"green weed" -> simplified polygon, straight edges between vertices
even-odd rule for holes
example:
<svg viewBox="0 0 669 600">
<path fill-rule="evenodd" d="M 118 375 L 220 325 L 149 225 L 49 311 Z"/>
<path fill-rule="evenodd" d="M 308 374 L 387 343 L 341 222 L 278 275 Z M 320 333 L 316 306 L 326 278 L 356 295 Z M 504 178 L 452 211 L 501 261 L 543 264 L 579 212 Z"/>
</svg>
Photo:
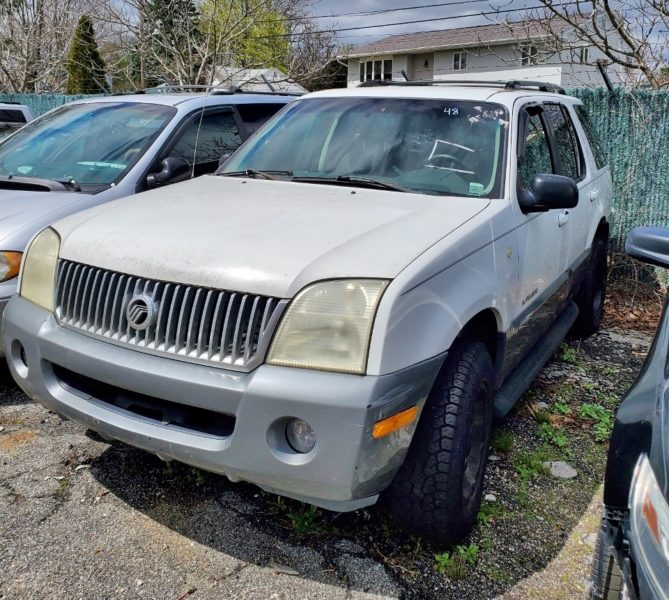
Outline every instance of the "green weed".
<svg viewBox="0 0 669 600">
<path fill-rule="evenodd" d="M 583 419 L 594 421 L 592 430 L 596 441 L 601 442 L 608 440 L 613 428 L 613 418 L 610 410 L 598 404 L 584 403 L 579 408 L 579 416 Z"/>
<path fill-rule="evenodd" d="M 561 449 L 566 447 L 569 442 L 569 438 L 567 434 L 564 430 L 558 428 L 547 422 L 546 423 L 542 423 L 539 429 L 539 436 L 541 440 L 554 446 Z"/>
<path fill-rule="evenodd" d="M 497 454 L 508 454 L 513 447 L 514 441 L 512 432 L 507 428 L 497 430 L 493 435 L 490 446 L 493 451 Z"/>
<path fill-rule="evenodd" d="M 474 566 L 478 560 L 479 548 L 476 544 L 471 544 L 467 546 L 459 545 L 455 547 L 453 551 L 435 555 L 435 570 L 453 580 L 457 580 L 465 577 L 470 567 Z"/>
<path fill-rule="evenodd" d="M 564 416 L 571 414 L 572 410 L 570 406 L 566 402 L 562 401 L 558 401 L 554 403 L 553 408 L 554 412 Z"/>
<path fill-rule="evenodd" d="M 576 349 L 564 343 L 561 343 L 558 352 L 558 359 L 563 362 L 571 364 L 576 364 L 578 361 L 578 354 Z"/>
</svg>

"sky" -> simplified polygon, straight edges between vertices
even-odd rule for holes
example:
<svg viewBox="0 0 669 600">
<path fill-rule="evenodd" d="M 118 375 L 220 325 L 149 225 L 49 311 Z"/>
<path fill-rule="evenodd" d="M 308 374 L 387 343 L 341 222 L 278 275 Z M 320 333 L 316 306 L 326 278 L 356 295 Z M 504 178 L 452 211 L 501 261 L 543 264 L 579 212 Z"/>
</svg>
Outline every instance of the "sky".
<svg viewBox="0 0 669 600">
<path fill-rule="evenodd" d="M 448 19 L 423 23 L 412 23 L 364 30 L 342 31 L 339 35 L 340 43 L 357 45 L 371 42 L 387 36 L 399 33 L 452 28 L 488 24 L 495 21 L 496 15 L 481 16 L 481 12 L 490 13 L 494 8 L 515 9 L 539 4 L 538 0 L 374 0 L 315 0 L 311 9 L 311 14 L 316 16 L 327 15 L 337 15 L 402 8 L 408 8 L 404 10 L 371 15 L 358 15 L 318 18 L 317 22 L 323 28 L 334 27 L 338 29 L 371 25 L 376 25 L 449 17 Z M 505 17 L 512 18 L 520 14 L 512 12 L 496 17 L 500 19 Z M 442 3 L 451 5 L 423 7 Z"/>
</svg>

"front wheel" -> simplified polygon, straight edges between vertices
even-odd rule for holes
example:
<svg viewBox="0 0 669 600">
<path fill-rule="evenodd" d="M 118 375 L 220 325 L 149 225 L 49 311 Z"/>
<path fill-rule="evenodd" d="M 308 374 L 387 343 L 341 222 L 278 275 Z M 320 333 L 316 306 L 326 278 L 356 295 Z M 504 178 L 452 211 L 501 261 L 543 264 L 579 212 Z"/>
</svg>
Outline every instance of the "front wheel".
<svg viewBox="0 0 669 600">
<path fill-rule="evenodd" d="M 592 571 L 593 586 L 591 591 L 590 600 L 628 600 L 629 596 L 626 589 L 623 574 L 607 541 L 605 534 L 606 523 L 603 519 L 600 529 L 595 548 Z"/>
<path fill-rule="evenodd" d="M 384 493 L 390 510 L 406 528 L 415 533 L 436 539 L 445 544 L 452 545 L 466 535 L 474 525 L 480 506 L 492 422 L 494 370 L 490 356 L 484 344 L 467 340 L 456 340 L 441 370 L 426 402 L 406 458 L 390 487 Z"/>
</svg>

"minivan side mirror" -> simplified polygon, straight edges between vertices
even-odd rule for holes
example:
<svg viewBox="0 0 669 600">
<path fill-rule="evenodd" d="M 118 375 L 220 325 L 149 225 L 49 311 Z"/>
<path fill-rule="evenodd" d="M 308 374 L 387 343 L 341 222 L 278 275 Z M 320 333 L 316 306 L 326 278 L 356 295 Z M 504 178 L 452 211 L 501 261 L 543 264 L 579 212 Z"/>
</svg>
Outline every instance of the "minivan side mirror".
<svg viewBox="0 0 669 600">
<path fill-rule="evenodd" d="M 560 209 L 573 208 L 578 204 L 579 190 L 574 180 L 568 177 L 554 174 L 539 174 L 533 178 L 528 190 L 519 190 L 518 197 L 520 208 L 524 213 L 537 212 L 545 212 L 552 209 Z"/>
<path fill-rule="evenodd" d="M 161 171 L 156 173 L 149 174 L 147 178 L 147 183 L 148 187 L 153 188 L 187 179 L 191 172 L 191 167 L 185 160 L 177 157 L 166 157 L 161 164 Z"/>
<path fill-rule="evenodd" d="M 631 230 L 627 237 L 625 245 L 625 250 L 628 255 L 636 259 L 652 265 L 669 268 L 669 229 L 660 227 L 638 227 Z"/>
</svg>

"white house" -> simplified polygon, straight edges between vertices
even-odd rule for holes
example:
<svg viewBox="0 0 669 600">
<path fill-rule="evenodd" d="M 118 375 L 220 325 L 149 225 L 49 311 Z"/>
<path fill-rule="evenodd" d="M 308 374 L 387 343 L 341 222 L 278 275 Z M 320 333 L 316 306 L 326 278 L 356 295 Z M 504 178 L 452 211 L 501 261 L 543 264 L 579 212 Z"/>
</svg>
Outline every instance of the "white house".
<svg viewBox="0 0 669 600">
<path fill-rule="evenodd" d="M 608 64 L 603 53 L 585 41 L 578 40 L 566 24 L 554 25 L 552 29 L 564 39 L 568 48 L 556 52 L 554 40 L 537 21 L 517 22 L 394 35 L 369 44 L 355 47 L 339 58 L 348 60 L 348 86 L 352 87 L 369 80 L 405 80 L 404 73 L 412 80 L 522 80 L 541 81 L 567 87 L 600 87 L 606 85 L 596 61 L 604 59 L 606 72 L 614 85 L 624 82 L 624 69 L 618 65 Z M 617 43 L 612 35 L 610 43 Z"/>
</svg>

